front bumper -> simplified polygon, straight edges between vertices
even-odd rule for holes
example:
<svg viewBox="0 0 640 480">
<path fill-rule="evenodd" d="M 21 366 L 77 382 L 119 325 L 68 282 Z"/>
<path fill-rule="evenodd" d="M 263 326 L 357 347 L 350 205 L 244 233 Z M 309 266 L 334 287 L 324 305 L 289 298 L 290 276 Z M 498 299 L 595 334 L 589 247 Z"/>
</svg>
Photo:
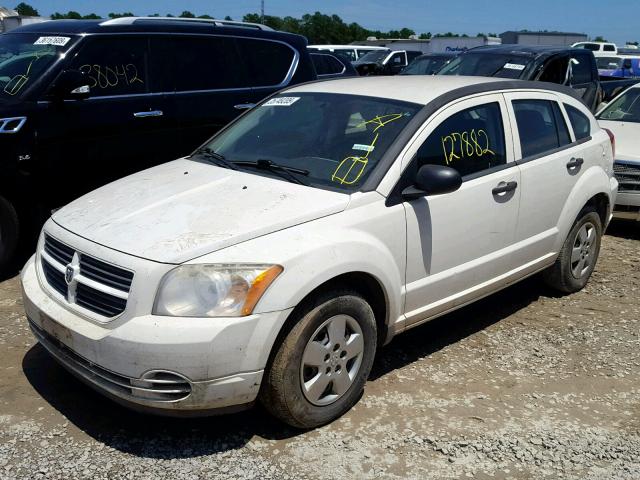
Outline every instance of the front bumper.
<svg viewBox="0 0 640 480">
<path fill-rule="evenodd" d="M 258 314 L 240 318 L 177 318 L 146 315 L 132 318 L 123 323 L 111 325 L 92 322 L 75 314 L 50 296 L 38 278 L 34 256 L 25 266 L 22 275 L 22 286 L 25 311 L 34 335 L 58 362 L 82 381 L 111 398 L 130 407 L 168 415 L 216 413 L 219 409 L 227 410 L 252 403 L 256 399 L 268 357 L 280 329 L 291 310 Z"/>
</svg>

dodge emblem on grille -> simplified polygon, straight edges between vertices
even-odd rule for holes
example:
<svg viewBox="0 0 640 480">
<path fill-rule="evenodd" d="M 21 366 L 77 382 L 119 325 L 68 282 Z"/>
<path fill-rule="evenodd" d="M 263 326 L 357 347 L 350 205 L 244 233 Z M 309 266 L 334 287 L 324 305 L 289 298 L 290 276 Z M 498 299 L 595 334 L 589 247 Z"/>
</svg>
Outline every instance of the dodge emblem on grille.
<svg viewBox="0 0 640 480">
<path fill-rule="evenodd" d="M 65 280 L 67 284 L 67 285 L 71 284 L 74 278 L 75 274 L 75 270 L 73 266 L 69 264 L 66 268 L 65 275 Z"/>
</svg>

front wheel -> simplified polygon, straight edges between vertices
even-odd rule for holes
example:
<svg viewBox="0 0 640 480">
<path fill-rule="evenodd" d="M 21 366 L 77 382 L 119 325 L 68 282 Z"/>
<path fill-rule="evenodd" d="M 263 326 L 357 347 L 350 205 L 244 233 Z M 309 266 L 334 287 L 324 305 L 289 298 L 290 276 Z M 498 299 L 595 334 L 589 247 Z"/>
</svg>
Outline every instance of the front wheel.
<svg viewBox="0 0 640 480">
<path fill-rule="evenodd" d="M 375 317 L 370 305 L 357 293 L 349 291 L 334 291 L 314 298 L 298 313 L 297 321 L 280 346 L 267 373 L 260 400 L 271 413 L 289 425 L 299 428 L 312 428 L 328 423 L 348 411 L 359 399 L 371 369 L 376 351 L 377 333 Z"/>
<path fill-rule="evenodd" d="M 595 267 L 599 255 L 602 233 L 602 224 L 599 214 L 591 207 L 586 207 L 579 214 L 566 240 L 554 265 L 544 272 L 543 278 L 549 286 L 564 293 L 573 293 L 582 289 L 588 281 Z"/>
</svg>

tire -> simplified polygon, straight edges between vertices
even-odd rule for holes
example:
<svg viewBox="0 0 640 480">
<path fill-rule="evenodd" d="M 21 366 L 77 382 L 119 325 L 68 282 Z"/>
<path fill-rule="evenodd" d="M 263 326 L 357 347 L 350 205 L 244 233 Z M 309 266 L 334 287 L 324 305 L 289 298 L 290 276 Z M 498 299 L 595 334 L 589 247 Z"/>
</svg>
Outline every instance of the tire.
<svg viewBox="0 0 640 480">
<path fill-rule="evenodd" d="M 12 261 L 18 245 L 19 229 L 19 225 L 18 216 L 16 211 L 12 204 L 2 197 L 0 197 L 0 275 L 7 270 Z"/>
<path fill-rule="evenodd" d="M 603 229 L 600 217 L 593 207 L 585 207 L 580 213 L 566 239 L 555 264 L 543 273 L 543 278 L 549 286 L 563 293 L 573 293 L 582 289 L 587 283 L 595 267 L 599 254 Z"/>
<path fill-rule="evenodd" d="M 281 343 L 266 374 L 260 396 L 260 400 L 269 412 L 284 422 L 296 428 L 314 428 L 330 422 L 347 412 L 360 398 L 373 363 L 377 345 L 377 328 L 374 314 L 369 304 L 358 293 L 348 290 L 335 290 L 312 298 L 296 315 L 294 326 Z"/>
</svg>

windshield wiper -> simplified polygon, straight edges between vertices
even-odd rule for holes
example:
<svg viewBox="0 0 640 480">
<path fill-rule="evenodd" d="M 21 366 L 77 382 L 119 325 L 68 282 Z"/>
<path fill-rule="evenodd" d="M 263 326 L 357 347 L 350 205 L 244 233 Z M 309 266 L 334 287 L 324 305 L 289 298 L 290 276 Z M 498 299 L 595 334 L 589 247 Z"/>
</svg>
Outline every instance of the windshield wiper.
<svg viewBox="0 0 640 480">
<path fill-rule="evenodd" d="M 236 165 L 254 167 L 258 169 L 266 170 L 277 174 L 282 178 L 284 178 L 294 183 L 308 186 L 309 184 L 293 175 L 294 173 L 299 175 L 308 176 L 310 172 L 307 170 L 300 169 L 283 165 L 277 164 L 270 160 L 263 159 L 259 159 L 256 161 L 236 161 L 231 163 Z"/>
<path fill-rule="evenodd" d="M 235 164 L 226 159 L 223 155 L 215 151 L 208 147 L 204 147 L 196 151 L 194 155 L 200 155 L 204 157 L 210 161 L 210 162 L 222 167 L 234 170 L 238 170 Z"/>
</svg>

